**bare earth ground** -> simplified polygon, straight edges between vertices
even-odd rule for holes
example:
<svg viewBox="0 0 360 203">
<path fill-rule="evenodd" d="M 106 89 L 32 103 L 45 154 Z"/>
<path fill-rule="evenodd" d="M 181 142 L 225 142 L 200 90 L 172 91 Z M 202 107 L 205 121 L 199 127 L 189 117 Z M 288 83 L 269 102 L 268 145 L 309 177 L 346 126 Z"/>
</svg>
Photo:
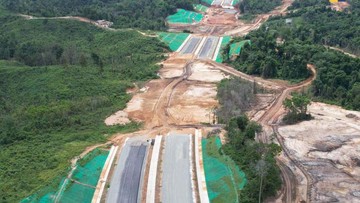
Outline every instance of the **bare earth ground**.
<svg viewBox="0 0 360 203">
<path fill-rule="evenodd" d="M 189 82 L 187 81 L 177 86 L 173 94 L 168 110 L 169 116 L 173 118 L 174 122 L 171 124 L 183 124 L 206 123 L 210 123 L 212 118 L 211 108 L 217 107 L 218 103 L 216 99 L 216 95 L 217 89 L 215 84 L 198 84 L 195 82 Z"/>
<path fill-rule="evenodd" d="M 279 132 L 284 139 L 285 146 L 289 149 L 291 156 L 302 164 L 313 180 L 312 197 L 312 201 L 317 202 L 360 202 L 360 112 L 348 111 L 336 106 L 329 105 L 321 103 L 313 103 L 309 108 L 310 113 L 314 116 L 314 120 L 302 122 L 296 125 L 285 126 L 279 127 Z"/>
<path fill-rule="evenodd" d="M 128 92 L 134 95 L 124 110 L 115 113 L 104 121 L 107 125 L 121 124 L 131 121 L 129 120 L 144 122 L 143 130 L 133 133 L 114 135 L 107 144 L 123 142 L 125 137 L 131 137 L 143 135 L 154 137 L 158 134 L 165 135 L 170 132 L 182 134 L 193 134 L 196 128 L 202 128 L 204 135 L 216 127 L 205 127 L 204 123 L 211 123 L 212 108 L 218 105 L 216 98 L 216 83 L 230 75 L 240 77 L 246 80 L 255 82 L 261 86 L 274 91 L 270 94 L 258 94 L 257 97 L 259 102 L 249 114 L 252 119 L 258 121 L 263 125 L 265 133 L 259 134 L 257 139 L 262 142 L 276 141 L 275 137 L 284 149 L 282 153 L 277 160 L 281 170 L 284 183 L 284 187 L 278 197 L 270 202 L 299 202 L 303 200 L 319 202 L 337 201 L 342 202 L 360 202 L 359 169 L 360 162 L 359 157 L 360 132 L 359 125 L 360 112 L 352 112 L 343 110 L 338 107 L 315 103 L 309 109 L 316 119 L 291 126 L 276 126 L 277 120 L 284 112 L 282 102 L 290 93 L 310 84 L 314 77 L 310 78 L 302 83 L 294 86 L 278 81 L 271 81 L 247 75 L 225 65 L 206 60 L 194 60 L 194 55 L 185 55 L 181 56 L 177 53 L 172 53 L 167 60 L 163 62 L 159 74 L 161 79 L 151 80 L 141 89 L 136 88 Z M 287 7 L 291 5 L 291 0 L 284 0 L 282 5 L 270 13 L 259 15 L 250 23 L 235 21 L 235 14 L 226 14 L 220 9 L 210 9 L 203 21 L 195 25 L 169 25 L 173 31 L 182 31 L 186 29 L 202 35 L 230 35 L 235 36 L 244 35 L 256 29 L 272 15 L 286 14 Z M 70 19 L 93 23 L 79 17 L 63 17 Z M 85 154 L 101 144 L 87 149 L 81 156 Z M 23 16 L 29 19 L 37 19 L 30 16 Z M 315 76 L 315 69 L 310 65 Z M 222 135 L 222 141 L 226 140 Z M 72 162 L 76 162 L 77 156 Z M 270 135 L 274 133 L 274 138 Z"/>
</svg>

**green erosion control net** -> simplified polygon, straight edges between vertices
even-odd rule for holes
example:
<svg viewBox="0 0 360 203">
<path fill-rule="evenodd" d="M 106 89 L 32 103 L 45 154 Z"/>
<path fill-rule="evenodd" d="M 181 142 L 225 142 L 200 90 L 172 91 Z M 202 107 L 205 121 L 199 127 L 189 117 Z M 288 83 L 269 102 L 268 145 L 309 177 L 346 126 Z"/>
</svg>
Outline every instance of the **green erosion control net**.
<svg viewBox="0 0 360 203">
<path fill-rule="evenodd" d="M 189 11 L 182 9 L 178 9 L 176 13 L 167 17 L 167 21 L 170 23 L 190 24 L 194 23 L 199 22 L 202 20 L 203 16 L 202 14 L 190 11 Z"/>
<path fill-rule="evenodd" d="M 235 203 L 239 202 L 238 197 L 239 191 L 245 186 L 246 182 L 245 174 L 238 168 L 232 159 L 227 156 L 221 154 L 220 150 L 221 146 L 221 142 L 219 137 L 212 137 L 208 139 L 202 139 L 203 159 L 205 174 L 206 181 L 208 193 L 209 198 L 211 203 L 221 203 L 225 202 L 230 203 Z"/>
<path fill-rule="evenodd" d="M 233 6 L 239 3 L 241 1 L 239 0 L 233 0 L 232 3 Z"/>
<path fill-rule="evenodd" d="M 73 174 L 72 179 L 68 185 L 67 185 L 65 190 L 61 197 L 60 202 L 69 203 L 84 203 L 91 202 L 98 180 L 105 162 L 107 158 L 109 152 L 97 149 L 95 149 L 90 153 L 82 159 L 80 160 L 78 165 Z"/>
<path fill-rule="evenodd" d="M 189 35 L 188 33 L 172 33 L 160 32 L 158 33 L 160 40 L 169 45 L 169 46 L 172 51 L 176 51 L 179 48 Z"/>
<path fill-rule="evenodd" d="M 213 0 L 202 0 L 200 1 L 209 5 L 211 5 L 213 2 Z"/>
<path fill-rule="evenodd" d="M 221 43 L 221 47 L 218 55 L 216 59 L 216 62 L 221 63 L 223 62 L 223 58 L 222 54 L 223 50 L 225 47 L 230 41 L 231 37 L 229 36 L 224 36 L 222 41 Z"/>
<path fill-rule="evenodd" d="M 196 11 L 201 12 L 206 12 L 208 8 L 209 7 L 204 6 L 200 4 L 194 4 L 193 6 Z"/>
<path fill-rule="evenodd" d="M 53 182 L 61 183 L 57 186 L 48 186 L 42 189 L 35 194 L 22 200 L 21 203 L 52 203 L 56 201 L 66 203 L 90 203 L 92 199 L 99 177 L 109 152 L 99 149 L 95 149 L 79 161 L 77 166 L 72 175 L 71 180 L 65 178 L 66 176 L 57 178 Z"/>
<path fill-rule="evenodd" d="M 241 51 L 241 48 L 247 43 L 251 44 L 249 43 L 251 43 L 250 40 L 243 40 L 245 41 L 241 41 L 236 43 L 231 44 L 230 47 L 229 56 L 231 57 L 233 55 L 239 55 Z"/>
</svg>

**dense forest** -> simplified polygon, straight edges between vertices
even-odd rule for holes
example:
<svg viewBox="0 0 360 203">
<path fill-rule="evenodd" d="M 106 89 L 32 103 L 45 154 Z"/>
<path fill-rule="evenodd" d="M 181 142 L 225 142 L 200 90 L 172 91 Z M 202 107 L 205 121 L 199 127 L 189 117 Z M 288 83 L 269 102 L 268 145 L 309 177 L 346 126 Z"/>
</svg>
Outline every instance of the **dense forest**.
<svg viewBox="0 0 360 203">
<path fill-rule="evenodd" d="M 89 18 L 93 20 L 98 20 L 103 19 L 114 22 L 114 27 L 119 28 L 125 28 L 134 27 L 144 29 L 160 30 L 165 28 L 165 19 L 167 16 L 176 12 L 176 8 L 193 9 L 192 5 L 196 0 L 156 0 L 152 1 L 144 0 L 139 0 L 135 1 L 129 0 L 61 0 L 41 0 L 37 1 L 31 0 L 0 0 L 0 3 L 6 8 L 14 12 L 32 15 L 49 17 L 56 16 L 75 15 Z"/>
<path fill-rule="evenodd" d="M 223 148 L 224 153 L 230 156 L 235 162 L 245 173 L 247 180 L 247 184 L 241 192 L 240 191 L 239 198 L 242 203 L 249 203 L 258 202 L 260 195 L 261 202 L 268 197 L 273 197 L 281 187 L 282 181 L 280 177 L 280 170 L 276 163 L 275 157 L 280 153 L 281 149 L 279 145 L 273 143 L 267 144 L 259 143 L 255 141 L 255 134 L 261 131 L 261 126 L 254 122 L 249 120 L 245 115 L 232 118 L 227 125 L 226 130 L 229 132 L 227 133 L 228 143 Z"/>
<path fill-rule="evenodd" d="M 324 0 L 319 2 L 312 0 L 307 0 L 303 1 L 295 1 L 292 8 L 298 10 L 289 14 L 286 18 L 293 18 L 295 23 L 293 27 L 293 32 L 291 32 L 291 36 L 286 37 L 297 38 L 303 41 L 331 46 L 339 47 L 351 53 L 360 55 L 360 1 L 356 0 L 350 2 L 350 7 L 343 12 L 333 11 L 328 7 L 329 3 Z"/>
<path fill-rule="evenodd" d="M 276 7 L 280 5 L 282 1 L 280 0 L 242 0 L 239 5 L 239 9 L 242 14 L 257 14 L 266 13 L 272 10 Z"/>
<path fill-rule="evenodd" d="M 242 49 L 239 57 L 234 61 L 227 60 L 231 64 L 237 69 L 247 73 L 261 76 L 265 78 L 278 78 L 297 82 L 306 78 L 310 75 L 306 67 L 307 62 L 316 65 L 318 75 L 311 88 L 310 92 L 314 99 L 336 104 L 352 109 L 360 110 L 360 58 L 352 58 L 340 52 L 328 49 L 323 46 L 324 39 L 331 39 L 331 35 L 332 31 L 342 33 L 333 38 L 341 41 L 346 41 L 357 46 L 350 45 L 356 49 L 360 47 L 357 43 L 360 35 L 357 35 L 360 24 L 355 25 L 347 21 L 334 29 L 332 21 L 328 17 L 324 18 L 324 22 L 327 22 L 312 28 L 310 21 L 315 22 L 318 18 L 314 17 L 315 15 L 326 16 L 333 14 L 336 22 L 337 16 L 348 16 L 352 18 L 350 14 L 332 11 L 324 7 L 320 8 L 309 8 L 301 9 L 289 16 L 272 18 L 259 29 L 252 32 L 244 38 L 238 38 L 234 41 L 240 41 L 246 39 L 251 40 L 251 44 L 245 45 Z M 286 23 L 285 19 L 292 19 L 292 23 Z M 308 21 L 304 21 L 304 15 L 308 17 Z M 333 45 L 328 40 L 327 45 Z M 332 40 L 334 46 L 338 43 Z M 340 38 L 347 35 L 347 38 Z M 358 22 L 360 18 L 355 19 Z"/>
<path fill-rule="evenodd" d="M 133 82 L 157 77 L 156 72 L 159 67 L 155 64 L 163 59 L 163 53 L 167 51 L 166 46 L 157 39 L 145 37 L 135 31 L 119 31 L 115 32 L 105 31 L 88 24 L 75 21 L 53 20 L 23 20 L 0 9 L 0 58 L 8 60 L 0 60 L 0 181 L 0 202 L 16 202 L 31 194 L 44 185 L 52 183 L 53 178 L 66 171 L 69 166 L 69 160 L 83 151 L 86 146 L 105 141 L 107 136 L 117 132 L 135 130 L 140 126 L 134 123 L 124 126 L 106 127 L 104 123 L 105 118 L 120 109 L 124 108 L 131 95 L 126 95 L 126 89 L 133 86 Z"/>
<path fill-rule="evenodd" d="M 241 192 L 239 198 L 242 202 L 247 203 L 258 202 L 260 190 L 261 192 L 260 199 L 264 200 L 268 197 L 274 196 L 281 186 L 281 181 L 279 168 L 276 164 L 275 158 L 281 150 L 280 146 L 273 144 L 266 144 L 255 142 L 255 134 L 261 132 L 261 126 L 255 122 L 249 120 L 244 113 L 249 107 L 248 101 L 254 102 L 255 98 L 256 88 L 253 84 L 237 78 L 223 80 L 218 86 L 218 92 L 217 96 L 221 105 L 217 112 L 220 121 L 226 125 L 228 143 L 223 146 L 224 153 L 230 156 L 245 173 L 247 180 L 247 184 Z"/>
</svg>

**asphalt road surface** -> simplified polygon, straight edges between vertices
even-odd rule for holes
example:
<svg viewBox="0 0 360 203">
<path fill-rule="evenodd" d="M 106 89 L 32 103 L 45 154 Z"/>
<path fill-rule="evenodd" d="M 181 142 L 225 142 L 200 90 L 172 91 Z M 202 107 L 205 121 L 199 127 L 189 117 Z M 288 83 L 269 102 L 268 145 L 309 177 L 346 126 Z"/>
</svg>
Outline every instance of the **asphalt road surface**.
<svg viewBox="0 0 360 203">
<path fill-rule="evenodd" d="M 217 47 L 219 39 L 219 37 L 215 37 L 211 36 L 207 38 L 199 54 L 199 58 L 203 59 L 208 58 L 208 59 L 212 59 L 215 51 Z"/>
<path fill-rule="evenodd" d="M 199 44 L 202 38 L 200 37 L 192 37 L 191 39 L 187 41 L 187 42 L 181 51 L 182 54 L 189 54 L 195 52 L 195 50 L 197 46 L 198 42 Z"/>
<path fill-rule="evenodd" d="M 165 137 L 165 149 L 164 153 L 162 171 L 163 171 L 162 184 L 161 198 L 163 203 L 189 203 L 193 202 L 192 189 L 191 185 L 190 162 L 190 135 L 170 135 Z"/>
<path fill-rule="evenodd" d="M 138 202 L 139 192 L 141 192 L 140 184 L 144 174 L 143 171 L 143 166 L 147 151 L 148 146 L 146 142 L 137 141 L 133 141 L 129 140 L 123 148 L 112 179 L 106 201 L 108 203 L 134 203 Z"/>
</svg>

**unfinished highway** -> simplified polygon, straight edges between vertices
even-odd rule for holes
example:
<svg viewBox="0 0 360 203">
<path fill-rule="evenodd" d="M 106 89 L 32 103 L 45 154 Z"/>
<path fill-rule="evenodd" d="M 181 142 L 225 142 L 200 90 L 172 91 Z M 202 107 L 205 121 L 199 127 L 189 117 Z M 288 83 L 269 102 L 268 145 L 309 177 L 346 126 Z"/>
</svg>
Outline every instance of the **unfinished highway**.
<svg viewBox="0 0 360 203">
<path fill-rule="evenodd" d="M 191 142 L 190 135 L 170 135 L 165 138 L 165 148 L 162 167 L 162 173 L 161 202 L 166 203 L 189 203 L 194 202 L 190 171 L 192 170 L 190 164 L 190 146 Z"/>
<path fill-rule="evenodd" d="M 109 203 L 119 202 L 120 203 L 129 203 L 140 202 L 141 196 L 142 187 L 144 171 L 144 161 L 147 155 L 148 143 L 141 141 L 130 139 L 126 143 L 122 150 L 121 154 L 114 172 L 114 175 L 111 182 L 106 202 Z"/>
</svg>

